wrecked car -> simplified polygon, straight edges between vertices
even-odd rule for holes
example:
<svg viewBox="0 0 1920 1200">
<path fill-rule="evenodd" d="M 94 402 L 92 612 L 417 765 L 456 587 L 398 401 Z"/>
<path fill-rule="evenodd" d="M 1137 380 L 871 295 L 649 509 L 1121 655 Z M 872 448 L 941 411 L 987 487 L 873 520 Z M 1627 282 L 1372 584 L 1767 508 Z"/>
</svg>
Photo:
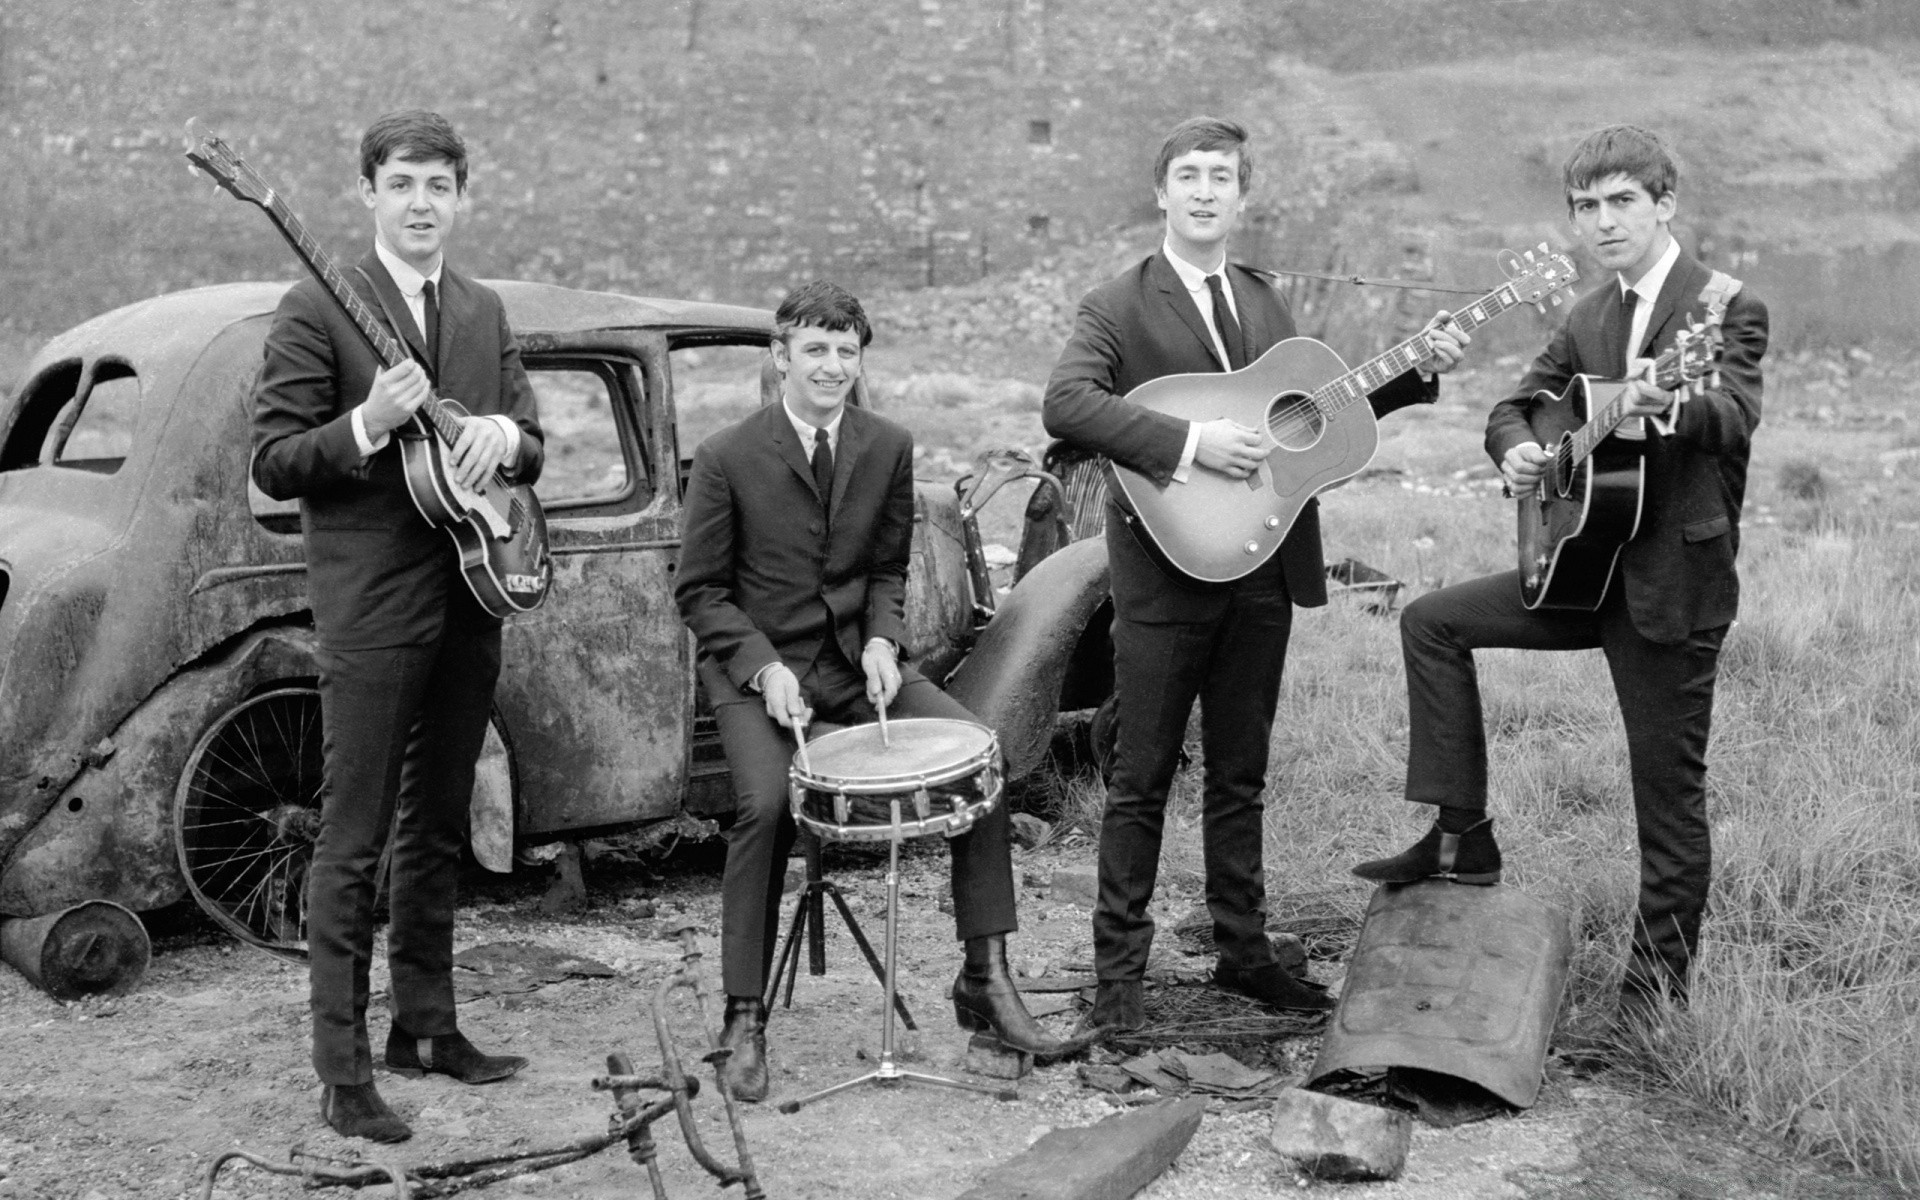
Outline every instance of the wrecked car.
<svg viewBox="0 0 1920 1200">
<path fill-rule="evenodd" d="M 317 826 L 321 775 L 319 702 L 297 506 L 267 499 L 248 479 L 250 397 L 270 319 L 286 283 L 236 283 L 165 295 L 109 312 L 55 338 L 36 355 L 0 415 L 0 917 L 34 918 L 100 899 L 142 912 L 191 896 L 222 926 L 253 946 L 303 955 L 305 872 Z M 628 297 L 524 282 L 494 282 L 520 339 L 547 433 L 547 468 L 539 489 L 547 515 L 555 584 L 544 607 L 506 623 L 504 668 L 473 802 L 473 854 L 490 869 L 510 870 L 517 849 L 617 832 L 688 815 L 724 819 L 733 805 L 718 737 L 698 695 L 693 646 L 672 601 L 692 412 L 740 414 L 775 397 L 763 365 L 773 320 L 763 309 Z M 1011 452 L 984 456 L 964 498 L 951 481 L 919 481 L 908 604 L 913 647 L 921 668 L 997 730 L 1009 779 L 1030 773 L 1045 760 L 1057 713 L 1097 706 L 1111 690 L 1105 553 L 1099 539 L 1051 542 L 1008 590 L 993 587 L 973 515 L 1005 478 L 1039 471 Z"/>
</svg>

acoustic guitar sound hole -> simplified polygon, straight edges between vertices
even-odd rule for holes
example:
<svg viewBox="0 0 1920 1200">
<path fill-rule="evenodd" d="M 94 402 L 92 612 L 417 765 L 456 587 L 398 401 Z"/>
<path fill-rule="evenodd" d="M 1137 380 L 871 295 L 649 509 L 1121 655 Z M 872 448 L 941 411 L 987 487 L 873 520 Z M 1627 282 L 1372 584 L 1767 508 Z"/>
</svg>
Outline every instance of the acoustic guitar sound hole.
<svg viewBox="0 0 1920 1200">
<path fill-rule="evenodd" d="M 1550 477 L 1554 494 L 1561 500 L 1579 499 L 1576 495 L 1580 480 L 1579 473 L 1574 461 L 1569 436 L 1564 436 L 1556 449 Z"/>
<path fill-rule="evenodd" d="M 1313 403 L 1309 394 L 1291 391 L 1278 397 L 1269 405 L 1267 423 L 1269 432 L 1276 443 L 1289 450 L 1300 451 L 1308 449 L 1318 442 L 1323 434 L 1326 424 L 1324 415 Z"/>
</svg>

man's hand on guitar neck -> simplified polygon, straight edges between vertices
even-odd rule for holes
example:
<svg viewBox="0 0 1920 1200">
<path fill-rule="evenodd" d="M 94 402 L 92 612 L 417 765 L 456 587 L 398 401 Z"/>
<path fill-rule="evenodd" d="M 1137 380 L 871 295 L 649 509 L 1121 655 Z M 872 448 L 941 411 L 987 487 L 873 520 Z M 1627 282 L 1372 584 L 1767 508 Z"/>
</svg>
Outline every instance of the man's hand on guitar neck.
<svg viewBox="0 0 1920 1200">
<path fill-rule="evenodd" d="M 1417 369 L 1431 375 L 1448 373 L 1462 360 L 1465 347 L 1472 339 L 1457 323 L 1449 312 L 1441 309 L 1422 331 L 1428 342 L 1430 350 L 1429 356 L 1416 364 Z"/>
<path fill-rule="evenodd" d="M 429 380 L 423 368 L 412 359 L 377 373 L 365 401 L 356 412 L 368 440 L 376 445 L 383 444 L 385 438 L 408 421 L 431 395 Z"/>
</svg>

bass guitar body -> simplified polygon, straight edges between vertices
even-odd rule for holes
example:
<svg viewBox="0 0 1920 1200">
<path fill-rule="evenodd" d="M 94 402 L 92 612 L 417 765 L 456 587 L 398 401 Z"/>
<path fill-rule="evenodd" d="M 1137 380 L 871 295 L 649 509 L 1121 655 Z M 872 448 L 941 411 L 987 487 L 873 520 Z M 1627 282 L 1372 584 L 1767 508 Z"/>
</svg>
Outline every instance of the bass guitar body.
<svg viewBox="0 0 1920 1200">
<path fill-rule="evenodd" d="M 1560 395 L 1540 392 L 1531 422 L 1537 441 L 1554 459 L 1534 491 L 1521 497 L 1518 506 L 1518 551 L 1523 602 L 1528 609 L 1596 610 L 1605 596 L 1622 548 L 1638 531 L 1644 490 L 1644 442 L 1608 436 L 1587 456 L 1573 463 L 1565 448 L 1595 410 L 1610 403 L 1627 384 L 1577 375 Z"/>
<path fill-rule="evenodd" d="M 1151 380 L 1128 393 L 1127 400 L 1184 421 L 1203 422 L 1225 417 L 1262 432 L 1273 447 L 1258 471 L 1243 480 L 1194 465 L 1185 483 L 1161 484 L 1115 462 L 1115 477 L 1156 549 L 1178 571 L 1200 582 L 1225 583 L 1247 575 L 1270 559 L 1307 503 L 1318 493 L 1351 479 L 1369 464 L 1378 446 L 1378 427 L 1370 406 L 1361 401 L 1330 412 L 1312 402 L 1313 392 L 1348 372 L 1339 355 L 1318 340 L 1301 337 L 1277 343 L 1251 365 L 1234 372 L 1173 375 Z"/>
<path fill-rule="evenodd" d="M 552 581 L 545 516 L 532 487 L 505 484 L 496 476 L 477 489 L 461 488 L 448 469 L 443 441 L 418 417 L 399 433 L 405 483 L 416 508 L 430 525 L 446 530 L 456 544 L 463 577 L 482 609 L 499 618 L 535 610 L 544 601 Z M 437 401 L 454 418 L 467 416 L 466 410 L 453 400 Z"/>
</svg>

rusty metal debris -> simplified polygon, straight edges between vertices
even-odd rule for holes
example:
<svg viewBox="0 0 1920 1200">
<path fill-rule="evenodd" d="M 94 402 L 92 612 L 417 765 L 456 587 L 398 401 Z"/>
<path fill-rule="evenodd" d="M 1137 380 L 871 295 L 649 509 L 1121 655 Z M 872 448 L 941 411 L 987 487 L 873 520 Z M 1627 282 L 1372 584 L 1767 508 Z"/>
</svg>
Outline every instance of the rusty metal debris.
<svg viewBox="0 0 1920 1200">
<path fill-rule="evenodd" d="M 655 988 L 650 1008 L 663 1063 L 657 1075 L 637 1075 L 625 1053 L 609 1054 L 606 1074 L 591 1079 L 591 1088 L 612 1093 L 617 1111 L 610 1115 L 607 1131 L 557 1146 L 445 1163 L 404 1166 L 390 1158 L 358 1159 L 313 1153 L 296 1144 L 284 1162 L 243 1150 L 224 1151 L 211 1162 L 202 1181 L 201 1200 L 211 1200 L 222 1168 L 238 1160 L 270 1173 L 299 1177 L 307 1188 L 391 1186 L 399 1200 L 447 1196 L 587 1159 L 614 1145 L 624 1143 L 632 1160 L 646 1170 L 655 1200 L 668 1200 L 651 1125 L 670 1114 L 675 1115 L 692 1156 L 724 1189 L 738 1183 L 746 1200 L 764 1200 L 734 1100 L 724 1082 L 716 1086 L 735 1142 L 737 1165 L 728 1167 L 706 1148 L 695 1122 L 691 1102 L 700 1092 L 699 1080 L 685 1074 L 667 1014 L 671 991 L 683 987 L 690 991 L 710 1048 L 702 1060 L 713 1065 L 718 1083 L 721 1065 L 729 1054 L 707 1020 L 705 986 L 697 968 L 702 955 L 695 937 L 697 926 L 689 923 L 676 930 L 683 947 L 682 964 Z M 665 1093 L 648 1101 L 647 1092 Z"/>
<path fill-rule="evenodd" d="M 1571 935 L 1567 914 L 1508 886 L 1473 887 L 1437 880 L 1377 889 L 1349 964 L 1345 985 L 1306 1086 L 1354 1095 L 1352 1075 L 1364 1077 L 1393 1070 L 1393 1094 L 1425 1098 L 1416 1105 L 1424 1118 L 1446 1124 L 1508 1107 L 1531 1108 L 1541 1087 L 1548 1043 L 1569 971 Z"/>
</svg>

